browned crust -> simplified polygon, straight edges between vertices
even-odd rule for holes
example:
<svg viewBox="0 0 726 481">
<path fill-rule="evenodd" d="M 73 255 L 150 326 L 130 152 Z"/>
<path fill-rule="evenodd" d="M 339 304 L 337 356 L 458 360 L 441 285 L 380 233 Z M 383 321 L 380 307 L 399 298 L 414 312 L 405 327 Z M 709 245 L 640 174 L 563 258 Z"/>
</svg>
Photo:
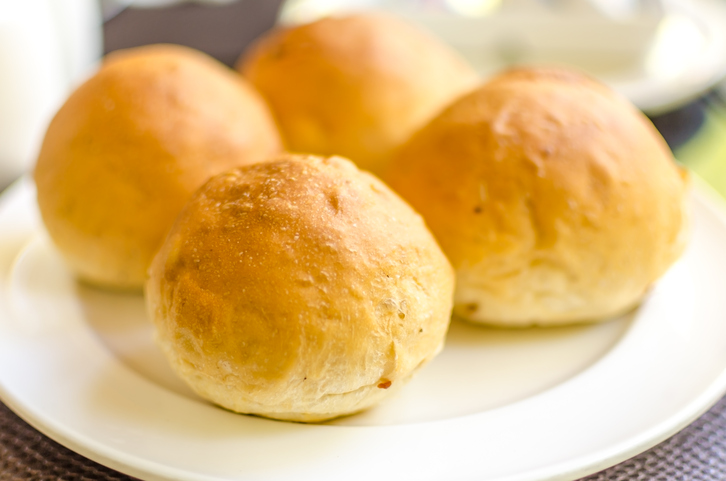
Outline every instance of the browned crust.
<svg viewBox="0 0 726 481">
<path fill-rule="evenodd" d="M 48 128 L 35 170 L 39 206 L 50 235 L 79 275 L 95 283 L 124 288 L 141 288 L 148 264 L 178 212 L 194 190 L 212 175 L 234 166 L 261 160 L 282 148 L 275 125 L 261 97 L 232 71 L 201 53 L 182 47 L 160 44 L 111 54 L 97 74 L 77 89 L 62 106 Z"/>
<path fill-rule="evenodd" d="M 273 31 L 258 41 L 239 61 L 238 68 L 265 96 L 277 118 L 289 151 L 328 155 L 342 155 L 353 160 L 362 168 L 377 173 L 384 167 L 394 149 L 407 139 L 413 131 L 422 125 L 453 99 L 473 87 L 478 80 L 474 70 L 449 48 L 433 37 L 396 18 L 378 13 L 367 13 L 340 17 L 330 17 L 305 25 Z"/>
<path fill-rule="evenodd" d="M 469 319 L 506 324 L 550 323 L 602 318 L 630 308 L 679 255 L 684 245 L 686 175 L 674 162 L 670 151 L 650 122 L 624 99 L 598 83 L 578 73 L 556 69 L 520 69 L 503 73 L 448 108 L 409 141 L 384 178 L 423 215 L 458 272 L 456 312 Z"/>
<path fill-rule="evenodd" d="M 150 312 L 157 325 L 158 338 L 174 367 L 198 392 L 231 410 L 287 419 L 318 420 L 358 411 L 379 400 L 391 385 L 397 387 L 440 349 L 448 326 L 453 292 L 453 270 L 419 216 L 378 179 L 356 169 L 348 160 L 288 155 L 262 164 L 240 168 L 213 178 L 196 194 L 184 210 L 152 266 L 147 291 Z"/>
</svg>

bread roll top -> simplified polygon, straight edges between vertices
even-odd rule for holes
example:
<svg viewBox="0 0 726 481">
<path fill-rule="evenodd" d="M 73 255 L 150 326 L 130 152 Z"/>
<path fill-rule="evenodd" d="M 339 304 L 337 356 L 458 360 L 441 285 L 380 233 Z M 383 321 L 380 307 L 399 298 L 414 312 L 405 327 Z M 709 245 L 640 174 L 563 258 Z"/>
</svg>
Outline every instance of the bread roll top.
<svg viewBox="0 0 726 481">
<path fill-rule="evenodd" d="M 339 17 L 328 17 L 308 24 L 275 30 L 260 39 L 240 60 L 238 68 L 265 96 L 277 118 L 288 149 L 292 151 L 325 155 L 340 155 L 350 158 L 361 168 L 378 173 L 384 168 L 394 150 L 414 132 L 453 99 L 474 87 L 478 81 L 478 75 L 457 53 L 437 39 L 402 20 L 380 13 L 369 12 Z"/>
<path fill-rule="evenodd" d="M 440 349 L 448 326 L 453 288 L 453 271 L 419 216 L 375 177 L 359 171 L 348 161 L 338 158 L 288 156 L 265 163 L 231 171 L 211 179 L 194 197 L 182 213 L 152 267 L 147 291 L 152 317 L 156 319 L 160 343 L 184 378 L 206 378 L 209 382 L 190 382 L 199 392 L 230 409 L 288 419 L 313 420 L 359 411 L 379 398 L 387 388 L 402 381 Z M 236 399 L 225 398 L 224 390 L 236 392 Z"/>
<path fill-rule="evenodd" d="M 69 97 L 48 127 L 35 171 L 39 206 L 49 233 L 72 267 L 85 279 L 107 286 L 141 288 L 152 257 L 179 211 L 192 193 L 212 175 L 238 165 L 257 161 L 280 150 L 281 144 L 273 119 L 259 94 L 231 70 L 203 54 L 187 48 L 168 45 L 158 45 L 116 52 L 108 56 L 100 70 Z"/>
<path fill-rule="evenodd" d="M 669 149 L 651 123 L 626 100 L 604 86 L 578 73 L 556 69 L 521 69 L 503 73 L 449 107 L 411 139 L 384 178 L 423 215 L 458 273 L 456 312 L 470 319 L 507 324 L 562 322 L 605 317 L 633 306 L 653 281 L 663 274 L 684 248 L 687 213 L 683 207 L 688 177 L 674 162 Z"/>
</svg>

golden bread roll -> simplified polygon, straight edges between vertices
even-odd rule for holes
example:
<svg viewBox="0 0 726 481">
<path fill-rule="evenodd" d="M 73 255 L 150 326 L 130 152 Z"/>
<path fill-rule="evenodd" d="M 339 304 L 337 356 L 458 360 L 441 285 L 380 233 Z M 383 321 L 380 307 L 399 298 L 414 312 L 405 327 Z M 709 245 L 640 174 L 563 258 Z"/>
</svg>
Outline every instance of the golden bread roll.
<svg viewBox="0 0 726 481">
<path fill-rule="evenodd" d="M 202 187 L 185 207 L 152 264 L 146 291 L 149 311 L 157 329 L 157 340 L 176 372 L 202 396 L 230 410 L 286 420 L 314 422 L 360 411 L 380 400 L 392 388 L 398 387 L 441 349 L 450 319 L 453 291 L 453 270 L 419 215 L 376 178 L 339 157 L 325 158 L 288 154 L 265 163 L 239 168 L 215 177 Z"/>
<path fill-rule="evenodd" d="M 179 46 L 158 45 L 117 52 L 110 55 L 97 73 L 74 92 L 60 109 L 47 130 L 35 171 L 39 207 L 48 232 L 67 261 L 80 277 L 92 283 L 114 288 L 141 289 L 148 265 L 178 213 L 193 192 L 211 176 L 238 165 L 259 161 L 281 149 L 281 142 L 271 115 L 259 94 L 232 70 L 199 52 Z"/>
<path fill-rule="evenodd" d="M 637 304 L 651 285 L 674 262 L 684 248 L 687 217 L 684 205 L 688 177 L 674 162 L 667 145 L 649 121 L 626 100 L 595 81 L 567 70 L 543 69 L 518 69 L 501 74 L 452 105 L 413 136 L 392 164 L 384 179 L 422 214 L 456 270 L 457 282 L 454 313 L 472 321 L 510 326 L 543 325 L 602 319 L 627 311 Z"/>
<path fill-rule="evenodd" d="M 367 13 L 334 18 L 327 18 L 305 25 L 273 31 L 256 43 L 237 65 L 240 70 L 267 99 L 280 126 L 287 148 L 292 151 L 325 155 L 342 155 L 351 159 L 361 168 L 377 173 L 382 170 L 394 149 L 454 98 L 473 88 L 479 80 L 475 71 L 452 50 L 433 37 L 396 18 L 377 13 Z"/>
</svg>

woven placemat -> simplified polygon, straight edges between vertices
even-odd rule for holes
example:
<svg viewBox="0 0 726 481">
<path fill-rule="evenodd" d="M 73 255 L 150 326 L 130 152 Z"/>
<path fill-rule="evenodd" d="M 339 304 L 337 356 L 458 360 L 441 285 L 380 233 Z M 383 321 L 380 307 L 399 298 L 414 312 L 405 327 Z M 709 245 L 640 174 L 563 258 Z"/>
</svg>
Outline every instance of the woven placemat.
<svg viewBox="0 0 726 481">
<path fill-rule="evenodd" d="M 43 435 L 22 420 L 7 407 L 0 402 L 0 481 L 17 481 L 86 480 L 130 481 L 135 479 L 98 464 L 62 446 Z"/>
<path fill-rule="evenodd" d="M 672 481 L 676 480 L 691 481 L 726 481 L 726 398 L 724 398 L 709 411 L 681 432 L 651 449 L 625 462 L 585 478 L 586 481 Z M 129 481 L 134 479 L 91 461 L 65 448 L 41 434 L 18 417 L 0 402 L 0 481 L 98 480 Z"/>
</svg>

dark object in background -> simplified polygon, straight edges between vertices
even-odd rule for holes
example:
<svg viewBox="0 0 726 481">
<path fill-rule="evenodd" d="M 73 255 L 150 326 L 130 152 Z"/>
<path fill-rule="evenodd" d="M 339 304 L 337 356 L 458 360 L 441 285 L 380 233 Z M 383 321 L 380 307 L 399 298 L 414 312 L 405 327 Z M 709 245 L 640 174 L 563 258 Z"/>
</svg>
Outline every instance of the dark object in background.
<svg viewBox="0 0 726 481">
<path fill-rule="evenodd" d="M 702 99 L 698 99 L 677 109 L 666 113 L 649 117 L 666 141 L 671 149 L 674 150 L 686 143 L 699 129 L 705 120 L 705 111 L 707 104 Z"/>
<path fill-rule="evenodd" d="M 156 43 L 171 43 L 185 45 L 205 52 L 230 66 L 234 64 L 241 53 L 251 41 L 273 26 L 282 0 L 239 0 L 228 5 L 218 6 L 187 4 L 162 8 L 127 8 L 106 23 L 104 29 L 105 53 L 120 49 Z"/>
</svg>

